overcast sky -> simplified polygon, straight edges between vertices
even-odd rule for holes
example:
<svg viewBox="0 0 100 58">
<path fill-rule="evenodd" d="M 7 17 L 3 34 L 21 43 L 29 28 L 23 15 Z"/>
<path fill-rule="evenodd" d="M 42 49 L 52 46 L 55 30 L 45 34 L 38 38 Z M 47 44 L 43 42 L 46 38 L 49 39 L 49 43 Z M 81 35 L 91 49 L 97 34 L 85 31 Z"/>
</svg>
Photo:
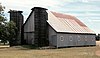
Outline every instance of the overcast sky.
<svg viewBox="0 0 100 58">
<path fill-rule="evenodd" d="M 9 19 L 9 14 L 6 13 L 10 10 L 9 9 L 15 10 L 19 10 L 23 11 L 24 19 L 25 21 L 26 19 L 30 13 L 31 12 L 31 8 L 35 7 L 36 6 L 47 8 L 48 10 L 58 12 L 67 14 L 71 14 L 71 15 L 75 16 L 83 22 L 91 29 L 97 33 L 100 33 L 100 25 L 99 27 L 100 23 L 100 0 L 0 0 L 0 3 L 6 7 L 5 12 L 7 18 Z"/>
</svg>

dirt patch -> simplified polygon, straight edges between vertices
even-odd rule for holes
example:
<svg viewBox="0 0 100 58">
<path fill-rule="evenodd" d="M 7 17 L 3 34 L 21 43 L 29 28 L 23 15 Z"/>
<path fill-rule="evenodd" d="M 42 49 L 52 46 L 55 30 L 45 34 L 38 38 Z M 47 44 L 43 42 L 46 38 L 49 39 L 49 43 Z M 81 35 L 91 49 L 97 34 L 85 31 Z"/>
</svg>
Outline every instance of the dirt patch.
<svg viewBox="0 0 100 58">
<path fill-rule="evenodd" d="M 99 56 L 100 56 L 100 50 L 98 50 L 97 52 L 96 50 L 96 55 Z"/>
<path fill-rule="evenodd" d="M 100 41 L 96 41 L 96 45 L 99 46 L 100 46 Z"/>
</svg>

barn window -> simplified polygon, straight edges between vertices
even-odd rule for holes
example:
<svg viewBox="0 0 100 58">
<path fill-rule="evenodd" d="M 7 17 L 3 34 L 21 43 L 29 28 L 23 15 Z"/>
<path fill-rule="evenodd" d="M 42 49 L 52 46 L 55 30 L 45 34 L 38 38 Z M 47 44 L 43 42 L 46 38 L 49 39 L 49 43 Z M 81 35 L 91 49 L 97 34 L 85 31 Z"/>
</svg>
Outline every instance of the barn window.
<svg viewBox="0 0 100 58">
<path fill-rule="evenodd" d="M 72 36 L 69 37 L 70 39 L 71 42 L 73 38 L 72 37 Z"/>
<path fill-rule="evenodd" d="M 81 39 L 77 40 L 80 41 L 80 40 Z"/>
<path fill-rule="evenodd" d="M 64 37 L 62 36 L 60 36 L 60 40 L 63 41 L 64 41 Z"/>
<path fill-rule="evenodd" d="M 78 34 L 78 41 L 80 41 L 80 36 Z"/>
<path fill-rule="evenodd" d="M 88 40 L 86 35 L 85 37 L 85 41 L 87 41 Z"/>
<path fill-rule="evenodd" d="M 94 41 L 94 39 L 91 40 Z"/>
<path fill-rule="evenodd" d="M 95 41 L 95 37 L 93 35 L 92 37 L 92 41 Z"/>
<path fill-rule="evenodd" d="M 79 38 L 80 38 L 79 34 L 78 37 Z"/>
<path fill-rule="evenodd" d="M 84 40 L 87 41 L 87 39 Z"/>
<path fill-rule="evenodd" d="M 84 37 L 87 38 L 87 36 Z"/>
<path fill-rule="evenodd" d="M 95 36 L 93 36 L 91 37 L 95 39 Z"/>
</svg>

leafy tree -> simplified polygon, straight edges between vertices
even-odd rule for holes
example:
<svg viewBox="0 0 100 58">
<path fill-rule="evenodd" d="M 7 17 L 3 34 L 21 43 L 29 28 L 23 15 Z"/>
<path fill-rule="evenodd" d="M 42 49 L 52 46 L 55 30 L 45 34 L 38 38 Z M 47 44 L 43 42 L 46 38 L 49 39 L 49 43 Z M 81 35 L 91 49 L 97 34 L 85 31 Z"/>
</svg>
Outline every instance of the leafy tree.
<svg viewBox="0 0 100 58">
<path fill-rule="evenodd" d="M 11 47 L 15 41 L 13 41 L 17 39 L 15 38 L 16 36 L 16 32 L 15 32 L 17 29 L 16 24 L 12 21 L 11 21 L 7 23 L 6 26 L 6 31 L 7 29 L 6 34 L 6 40 L 8 40 L 10 45 Z"/>
<path fill-rule="evenodd" d="M 2 41 L 3 43 L 4 41 L 4 45 L 5 44 L 7 40 L 5 38 L 6 33 L 5 26 L 6 25 L 0 25 L 0 38 Z"/>
<path fill-rule="evenodd" d="M 4 16 L 4 11 L 5 7 L 1 5 L 1 2 L 0 5 L 0 25 L 6 21 L 5 17 Z"/>
<path fill-rule="evenodd" d="M 0 5 L 0 38 L 4 43 L 5 45 L 6 40 L 2 38 L 5 38 L 5 28 L 6 20 L 4 16 L 4 11 L 5 7 L 1 5 L 1 2 Z"/>
<path fill-rule="evenodd" d="M 4 15 L 4 11 L 5 7 L 3 7 L 0 3 L 0 38 L 4 43 L 5 44 L 8 40 L 11 47 L 13 43 L 13 39 L 14 40 L 16 36 L 15 33 L 16 33 L 15 30 L 17 30 L 15 23 L 12 21 L 6 22 L 7 20 Z"/>
</svg>

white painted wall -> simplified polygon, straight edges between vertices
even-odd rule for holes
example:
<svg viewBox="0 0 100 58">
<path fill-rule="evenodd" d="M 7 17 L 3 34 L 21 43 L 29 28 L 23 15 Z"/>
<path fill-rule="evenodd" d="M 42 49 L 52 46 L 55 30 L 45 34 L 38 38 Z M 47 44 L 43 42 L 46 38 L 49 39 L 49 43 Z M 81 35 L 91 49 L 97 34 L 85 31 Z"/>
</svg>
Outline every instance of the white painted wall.
<svg viewBox="0 0 100 58">
<path fill-rule="evenodd" d="M 57 36 L 55 31 L 49 26 L 49 45 L 54 46 L 58 45 L 57 44 Z"/>
<path fill-rule="evenodd" d="M 26 43 L 30 44 L 34 44 L 34 33 L 24 33 L 24 38 L 26 41 Z"/>
<path fill-rule="evenodd" d="M 27 22 L 24 26 L 24 32 L 34 32 L 34 11 L 31 16 L 29 18 Z"/>
<path fill-rule="evenodd" d="M 29 18 L 27 20 L 26 24 L 24 26 L 24 38 L 28 44 L 34 44 L 34 11 Z"/>
</svg>

